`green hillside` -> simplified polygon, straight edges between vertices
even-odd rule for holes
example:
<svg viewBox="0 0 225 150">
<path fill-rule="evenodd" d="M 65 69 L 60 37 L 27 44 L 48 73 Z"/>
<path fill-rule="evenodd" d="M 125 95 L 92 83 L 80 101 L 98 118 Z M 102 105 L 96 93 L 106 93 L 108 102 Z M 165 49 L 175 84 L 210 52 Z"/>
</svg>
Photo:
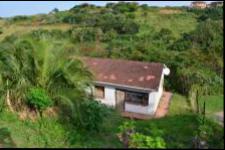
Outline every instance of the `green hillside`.
<svg viewBox="0 0 225 150">
<path fill-rule="evenodd" d="M 223 7 L 201 9 L 201 10 L 182 7 L 152 7 L 135 3 L 120 2 L 118 3 L 109 3 L 103 7 L 87 4 L 77 5 L 69 10 L 61 11 L 55 9 L 49 13 L 29 16 L 17 16 L 9 18 L 0 18 L 0 147 L 70 147 L 125 148 L 124 144 L 119 139 L 117 135 L 135 130 L 136 134 L 128 147 L 137 148 L 198 148 L 193 143 L 199 139 L 206 143 L 206 148 L 223 148 L 223 128 L 215 122 L 215 114 L 223 111 L 223 85 L 224 80 L 223 69 L 224 65 L 223 58 L 224 49 L 223 44 Z M 163 63 L 170 68 L 171 74 L 165 78 L 164 89 L 173 93 L 168 115 L 163 118 L 145 121 L 122 118 L 116 111 L 92 100 L 93 98 L 86 95 L 85 89 L 92 83 L 92 75 L 78 59 L 71 59 L 71 55 L 74 58 L 81 56 L 132 60 Z"/>
</svg>

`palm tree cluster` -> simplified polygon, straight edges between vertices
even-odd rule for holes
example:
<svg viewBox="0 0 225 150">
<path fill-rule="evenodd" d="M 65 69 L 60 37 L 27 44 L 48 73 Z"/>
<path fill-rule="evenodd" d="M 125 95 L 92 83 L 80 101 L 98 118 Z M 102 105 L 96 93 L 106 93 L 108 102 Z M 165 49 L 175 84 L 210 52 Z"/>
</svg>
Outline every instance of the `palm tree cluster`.
<svg viewBox="0 0 225 150">
<path fill-rule="evenodd" d="M 71 105 L 73 105 L 81 99 L 85 97 L 85 89 L 90 85 L 91 75 L 89 71 L 85 68 L 82 62 L 78 59 L 74 59 L 70 57 L 70 53 L 63 50 L 65 46 L 63 43 L 50 39 L 43 38 L 39 39 L 35 39 L 29 36 L 26 36 L 22 38 L 12 38 L 1 42 L 0 47 L 0 94 L 1 102 L 6 102 L 6 103 L 11 111 L 20 110 L 25 106 L 26 98 L 27 91 L 31 88 L 36 87 L 43 89 L 49 94 L 52 100 L 56 103 L 62 102 Z M 72 94 L 68 94 L 69 91 Z M 80 96 L 73 96 L 78 95 Z"/>
</svg>

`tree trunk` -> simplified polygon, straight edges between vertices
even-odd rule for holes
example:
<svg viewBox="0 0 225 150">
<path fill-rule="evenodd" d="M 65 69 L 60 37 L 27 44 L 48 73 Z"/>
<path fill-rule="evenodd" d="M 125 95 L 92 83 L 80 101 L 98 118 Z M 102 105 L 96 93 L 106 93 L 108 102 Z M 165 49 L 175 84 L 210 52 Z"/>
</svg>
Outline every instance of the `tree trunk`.
<svg viewBox="0 0 225 150">
<path fill-rule="evenodd" d="M 8 85 L 8 79 L 7 81 L 7 92 L 6 99 L 6 103 L 8 107 L 11 112 L 14 112 L 13 108 L 11 104 L 9 92 Z"/>
<path fill-rule="evenodd" d="M 8 107 L 11 112 L 15 112 L 14 111 L 12 107 L 9 95 L 9 90 L 7 90 L 6 102 Z"/>
</svg>

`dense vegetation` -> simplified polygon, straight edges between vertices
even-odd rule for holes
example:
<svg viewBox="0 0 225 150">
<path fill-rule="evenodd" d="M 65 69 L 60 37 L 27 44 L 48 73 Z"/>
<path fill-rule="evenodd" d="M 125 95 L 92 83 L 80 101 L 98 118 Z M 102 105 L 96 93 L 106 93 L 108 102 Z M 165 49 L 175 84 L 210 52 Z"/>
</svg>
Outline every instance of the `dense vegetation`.
<svg viewBox="0 0 225 150">
<path fill-rule="evenodd" d="M 81 56 L 117 58 L 152 62 L 151 61 L 164 63 L 170 68 L 171 74 L 166 78 L 165 85 L 166 90 L 181 94 L 187 97 L 202 91 L 202 96 L 215 95 L 216 98 L 206 98 L 206 112 L 215 104 L 216 108 L 212 108 L 209 112 L 221 111 L 220 100 L 213 102 L 219 95 L 223 95 L 223 8 L 209 8 L 202 10 L 191 9 L 183 7 L 168 7 L 160 8 L 130 3 L 121 2 L 119 3 L 109 3 L 104 7 L 87 4 L 78 5 L 67 11 L 60 11 L 56 8 L 48 14 L 29 16 L 18 16 L 0 19 L 0 110 L 3 114 L 0 123 L 6 127 L 12 120 L 25 131 L 27 127 L 38 137 L 41 142 L 36 139 L 23 140 L 18 146 L 59 147 L 121 147 L 122 145 L 115 135 L 123 121 L 113 110 L 95 101 L 86 94 L 85 90 L 91 83 L 92 76 L 79 60 L 70 56 Z M 169 118 L 146 122 L 136 121 L 135 133 L 132 137 L 132 144 L 128 147 L 147 147 L 151 148 L 174 147 L 191 147 L 191 141 L 195 134 L 192 130 L 198 130 L 199 123 L 197 119 L 199 115 L 190 111 L 183 112 L 187 109 L 180 109 L 180 105 L 172 106 Z M 19 117 L 5 112 L 5 108 L 9 108 L 13 113 L 21 112 L 40 114 L 36 119 L 38 125 L 29 120 L 17 121 L 23 117 L 18 113 Z M 205 139 L 209 143 L 208 147 L 222 147 L 221 143 L 217 143 L 221 136 L 215 137 L 211 134 L 207 136 L 214 140 Z M 45 117 L 47 109 L 54 107 L 60 108 L 56 111 L 59 117 L 50 119 Z M 209 121 L 206 123 L 214 132 L 219 133 L 221 129 Z M 150 126 L 156 133 L 139 129 L 144 126 Z M 163 134 L 152 126 L 159 126 L 165 129 Z M 57 133 L 42 134 L 51 129 L 56 129 Z M 172 129 L 166 127 L 168 123 L 177 123 L 176 128 L 169 124 Z M 183 126 L 188 126 L 188 131 L 182 131 Z M 180 131 L 179 135 L 172 136 L 174 133 L 178 134 L 175 129 Z M 10 126 L 10 130 L 15 131 L 14 127 Z M 47 124 L 54 121 L 54 125 Z M 0 148 L 2 143 L 0 134 Z M 121 132 L 127 131 L 125 127 Z M 4 128 L 4 133 L 9 133 Z M 24 137 L 29 138 L 29 133 Z M 176 100 L 174 104 L 180 103 Z M 182 107 L 185 102 L 181 102 Z M 181 112 L 173 114 L 179 110 Z M 20 139 L 18 135 L 14 136 Z M 191 106 L 186 106 L 191 109 Z"/>
</svg>

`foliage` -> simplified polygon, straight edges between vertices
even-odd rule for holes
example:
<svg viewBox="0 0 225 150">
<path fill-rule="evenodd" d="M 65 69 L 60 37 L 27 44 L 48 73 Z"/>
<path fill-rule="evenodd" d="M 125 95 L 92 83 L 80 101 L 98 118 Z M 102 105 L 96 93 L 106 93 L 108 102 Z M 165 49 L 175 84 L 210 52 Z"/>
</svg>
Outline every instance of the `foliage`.
<svg viewBox="0 0 225 150">
<path fill-rule="evenodd" d="M 3 30 L 0 26 L 0 36 L 3 32 Z"/>
<path fill-rule="evenodd" d="M 128 131 L 132 131 L 136 128 L 135 127 L 134 121 L 130 120 L 132 121 L 127 121 L 125 122 L 120 126 L 119 127 L 120 132 L 122 133 L 126 133 Z"/>
<path fill-rule="evenodd" d="M 41 29 L 37 29 L 39 30 L 35 30 L 29 33 L 29 34 L 32 38 L 37 40 L 48 39 L 61 39 L 68 38 L 68 34 L 63 32 L 60 30 L 54 29 L 50 31 L 49 30 Z"/>
<path fill-rule="evenodd" d="M 166 145 L 164 141 L 161 137 L 156 137 L 148 136 L 138 133 L 134 133 L 136 134 L 132 134 L 131 137 L 130 146 L 128 147 L 133 148 L 166 148 Z"/>
<path fill-rule="evenodd" d="M 52 101 L 44 90 L 40 88 L 31 88 L 28 93 L 27 96 L 27 103 L 31 106 L 37 109 L 41 112 L 48 107 L 52 106 L 53 102 L 52 104 Z"/>
<path fill-rule="evenodd" d="M 219 20 L 223 18 L 223 7 L 215 7 L 217 8 L 213 8 L 199 9 L 189 9 L 188 11 L 196 14 L 197 16 L 197 20 L 200 21 L 204 21 L 208 19 L 217 20 Z"/>
<path fill-rule="evenodd" d="M 134 2 L 130 3 L 132 2 L 120 2 L 116 3 L 109 3 L 105 6 L 108 8 L 112 8 L 115 13 L 119 13 L 132 12 L 136 11 L 138 7 L 138 4 Z"/>
<path fill-rule="evenodd" d="M 106 14 L 102 15 L 97 24 L 97 26 L 101 27 L 104 33 L 105 32 L 113 29 L 114 30 L 119 34 L 134 34 L 138 32 L 139 30 L 139 25 L 131 19 L 127 18 L 123 15 L 118 15 L 107 13 L 109 14 Z"/>
<path fill-rule="evenodd" d="M 90 77 L 90 73 L 86 70 L 84 68 L 81 61 L 79 60 L 68 58 L 72 54 L 69 52 L 65 52 L 61 50 L 64 46 L 64 45 L 56 42 L 51 44 L 44 39 L 43 38 L 39 40 L 30 39 L 29 35 L 23 39 L 15 39 L 15 41 L 8 43 L 8 41 L 1 44 L 0 55 L 0 62 L 1 68 L 0 70 L 2 83 L 1 86 L 6 93 L 6 81 L 9 81 L 10 98 L 13 102 L 15 107 L 19 109 L 24 105 L 26 97 L 25 92 L 31 87 L 39 87 L 49 93 L 52 100 L 57 101 L 64 100 L 65 98 L 70 100 L 69 95 L 65 95 L 60 91 L 73 89 L 74 92 L 81 93 L 89 84 Z"/>
<path fill-rule="evenodd" d="M 223 94 L 223 9 L 208 9 L 201 10 L 193 9 L 165 7 L 166 8 L 152 7 L 126 2 L 120 3 L 109 3 L 105 6 L 100 7 L 88 4 L 77 5 L 69 11 L 58 11 L 44 15 L 37 15 L 0 20 L 0 26 L 5 30 L 0 36 L 0 105 L 4 106 L 7 87 L 6 82 L 8 78 L 10 98 L 13 106 L 20 108 L 24 103 L 26 99 L 25 93 L 32 87 L 39 87 L 45 91 L 49 97 L 60 109 L 59 121 L 48 120 L 40 129 L 37 124 L 27 121 L 20 121 L 1 112 L 0 124 L 4 127 L 9 126 L 9 131 L 19 147 L 103 147 L 123 147 L 116 136 L 117 129 L 126 119 L 110 114 L 110 117 L 102 117 L 102 123 L 97 125 L 90 125 L 90 121 L 99 120 L 93 116 L 94 112 L 100 112 L 100 106 L 93 104 L 97 108 L 92 108 L 88 103 L 84 89 L 90 84 L 89 73 L 78 59 L 71 59 L 71 56 L 92 56 L 118 58 L 151 62 L 160 62 L 166 64 L 172 72 L 165 80 L 165 90 L 182 93 L 187 96 L 195 84 L 208 86 L 209 94 Z M 135 120 L 135 129 L 146 146 L 145 140 L 159 136 L 164 140 L 167 148 L 190 148 L 192 138 L 199 127 L 196 115 L 191 113 L 189 101 L 180 95 L 174 93 L 168 116 L 161 119 L 146 121 Z M 207 136 L 208 147 L 218 148 L 223 147 L 222 137 L 223 129 L 206 121 L 207 126 L 212 128 L 214 135 Z M 206 98 L 206 116 L 222 110 L 222 98 L 215 102 L 216 96 Z M 88 125 L 95 131 L 97 127 L 100 132 L 88 132 Z M 160 134 L 153 134 L 154 130 L 163 130 Z M 204 131 L 211 130 L 204 127 L 199 130 Z M 133 131 L 132 126 L 123 127 Z M 169 10 L 167 15 L 162 9 Z M 88 112 L 81 108 L 88 108 Z M 178 13 L 174 9 L 180 9 Z M 67 129 L 67 125 L 72 127 Z"/>
<path fill-rule="evenodd" d="M 12 22 L 15 22 L 22 21 L 30 19 L 30 17 L 26 16 L 17 16 L 10 18 L 11 23 Z"/>
<path fill-rule="evenodd" d="M 207 148 L 209 147 L 208 143 L 213 134 L 213 130 L 212 123 L 211 124 L 210 120 L 208 124 L 206 123 L 207 119 L 205 115 L 205 101 L 203 107 L 203 108 L 199 109 L 201 110 L 197 112 L 198 114 L 198 128 L 195 134 L 196 134 L 196 135 L 193 141 L 194 147 L 195 148 Z M 199 103 L 198 105 L 200 105 Z"/>
<path fill-rule="evenodd" d="M 75 28 L 70 31 L 71 32 L 71 36 L 74 41 L 81 42 L 92 42 L 90 41 L 102 40 L 99 38 L 102 38 L 102 34 L 103 34 L 101 30 L 102 29 L 96 28 L 98 29 L 94 28 L 90 27 L 92 28 L 85 27 L 87 28 L 81 28 L 77 29 Z"/>
<path fill-rule="evenodd" d="M 81 112 L 82 117 L 81 128 L 85 128 L 86 130 L 93 131 L 99 131 L 104 119 L 109 113 L 109 111 L 107 107 L 99 102 L 95 100 L 86 100 L 82 102 L 80 106 Z"/>
<path fill-rule="evenodd" d="M 166 144 L 164 140 L 160 136 L 158 133 L 154 133 L 153 135 L 153 131 L 151 135 L 145 135 L 136 131 L 138 129 L 136 129 L 134 121 L 125 121 L 119 128 L 122 138 L 122 140 L 127 147 L 132 148 L 165 148 Z M 148 129 L 154 131 L 154 129 L 152 128 Z"/>
<path fill-rule="evenodd" d="M 50 12 L 55 13 L 59 12 L 59 9 L 57 8 L 55 8 Z"/>
<path fill-rule="evenodd" d="M 40 147 L 46 148 L 57 147 L 68 148 L 72 147 L 87 148 L 94 148 L 92 147 L 101 148 L 124 148 L 119 140 L 115 134 L 119 132 L 118 127 L 125 122 L 129 120 L 120 116 L 121 115 L 114 110 L 110 116 L 105 118 L 102 124 L 101 132 L 94 133 L 87 131 L 82 133 L 80 128 L 73 128 L 67 127 L 72 124 L 66 124 L 66 122 L 59 122 L 57 119 L 50 117 L 40 119 L 43 125 L 41 128 L 37 122 L 32 122 L 31 120 L 27 120 L 23 121 L 18 118 L 16 114 L 12 114 L 7 112 L 2 112 L 0 115 L 0 120 L 1 128 L 8 128 L 12 138 L 17 147 Z M 194 115 L 187 111 L 188 107 L 187 101 L 185 97 L 178 94 L 174 94 L 171 101 L 169 112 L 168 116 L 163 118 L 148 120 L 134 120 L 135 130 L 144 135 L 149 135 L 154 136 L 159 135 L 165 140 L 167 148 L 191 148 L 191 141 L 198 127 L 198 121 Z M 213 135 L 209 137 L 209 148 L 223 148 L 223 127 L 221 127 L 216 124 L 212 124 L 207 121 L 205 123 L 212 127 L 213 131 Z M 158 130 L 162 130 L 162 133 L 153 133 L 151 129 Z M 1 146 L 5 147 L 4 143 L 0 140 Z M 13 147 L 13 145 L 8 145 L 8 147 Z M 66 118 L 66 115 L 62 116 Z"/>
</svg>

